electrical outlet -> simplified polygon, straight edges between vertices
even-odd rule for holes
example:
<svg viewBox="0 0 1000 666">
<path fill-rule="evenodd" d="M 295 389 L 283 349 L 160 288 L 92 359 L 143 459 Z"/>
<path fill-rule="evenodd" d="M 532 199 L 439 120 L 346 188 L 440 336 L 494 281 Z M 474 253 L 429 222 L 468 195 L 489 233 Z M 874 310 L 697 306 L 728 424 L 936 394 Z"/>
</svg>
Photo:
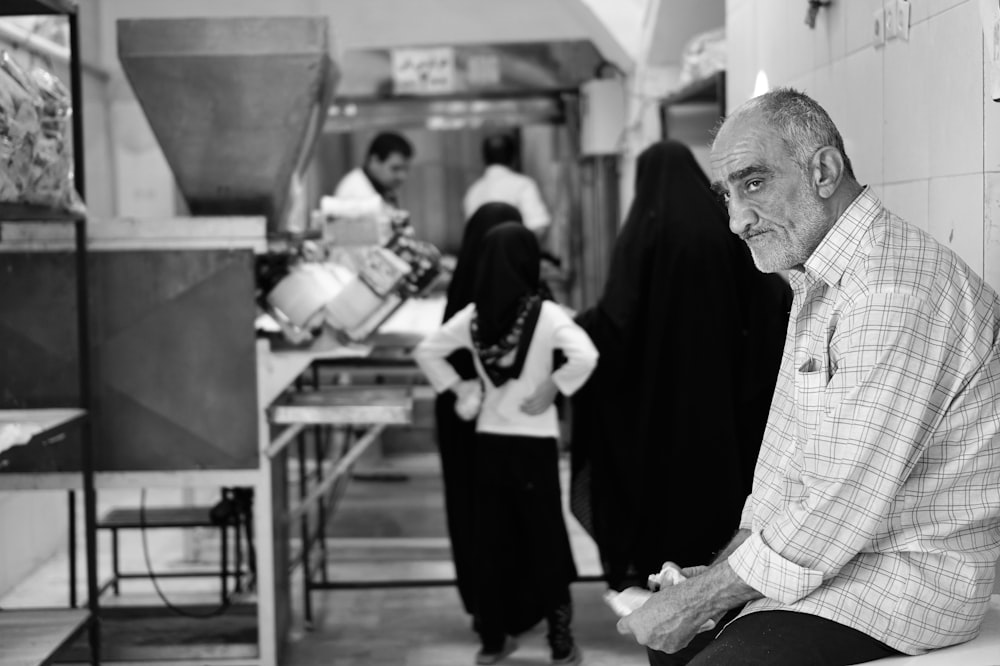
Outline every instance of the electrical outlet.
<svg viewBox="0 0 1000 666">
<path fill-rule="evenodd" d="M 885 42 L 885 12 L 883 8 L 874 9 L 872 27 L 873 25 L 872 41 L 874 48 L 880 48 L 884 46 Z"/>
<path fill-rule="evenodd" d="M 896 25 L 896 0 L 888 0 L 884 6 L 884 32 L 886 41 L 888 41 L 896 38 L 897 34 Z"/>
<path fill-rule="evenodd" d="M 901 39 L 908 41 L 910 30 L 910 14 L 911 4 L 909 0 L 896 0 L 896 17 L 895 26 L 897 34 Z"/>
</svg>

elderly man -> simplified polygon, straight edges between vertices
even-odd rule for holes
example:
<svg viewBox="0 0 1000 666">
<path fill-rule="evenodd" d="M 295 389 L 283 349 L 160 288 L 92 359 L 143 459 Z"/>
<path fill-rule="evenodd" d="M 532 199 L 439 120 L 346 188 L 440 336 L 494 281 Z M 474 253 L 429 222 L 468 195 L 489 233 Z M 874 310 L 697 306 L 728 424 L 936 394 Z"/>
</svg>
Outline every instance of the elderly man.
<svg viewBox="0 0 1000 666">
<path fill-rule="evenodd" d="M 746 242 L 760 271 L 789 271 L 795 295 L 781 368 L 753 483 L 736 536 L 710 566 L 686 571 L 690 579 L 662 590 L 618 625 L 648 647 L 652 664 L 856 664 L 895 654 L 915 654 L 973 639 L 988 606 L 1000 544 L 1000 300 L 953 252 L 885 209 L 874 193 L 856 180 L 840 134 L 825 111 L 806 95 L 782 88 L 750 100 L 728 117 L 715 138 L 711 160 L 717 188 L 728 204 L 732 230 Z M 708 619 L 723 620 L 718 635 L 697 632 Z"/>
</svg>

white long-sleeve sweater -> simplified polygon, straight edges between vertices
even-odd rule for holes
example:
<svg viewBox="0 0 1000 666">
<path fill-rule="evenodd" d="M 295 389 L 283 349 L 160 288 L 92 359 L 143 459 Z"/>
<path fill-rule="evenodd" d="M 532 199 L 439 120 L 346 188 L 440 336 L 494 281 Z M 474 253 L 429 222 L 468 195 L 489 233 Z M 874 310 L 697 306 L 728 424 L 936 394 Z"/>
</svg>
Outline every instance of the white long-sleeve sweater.
<svg viewBox="0 0 1000 666">
<path fill-rule="evenodd" d="M 508 381 L 498 388 L 491 383 L 474 352 L 476 369 L 485 386 L 483 404 L 477 422 L 477 431 L 492 434 L 538 437 L 559 437 L 558 419 L 555 407 L 551 406 L 539 415 L 530 415 L 520 411 L 520 404 L 550 375 L 562 394 L 570 396 L 584 384 L 596 365 L 599 354 L 587 335 L 558 304 L 544 301 L 520 377 Z M 473 349 L 471 324 L 475 311 L 474 303 L 455 314 L 439 329 L 425 338 L 414 351 L 414 357 L 435 390 L 440 393 L 452 388 L 461 378 L 445 358 L 459 348 Z M 566 356 L 566 363 L 553 372 L 553 353 L 558 348 Z"/>
</svg>

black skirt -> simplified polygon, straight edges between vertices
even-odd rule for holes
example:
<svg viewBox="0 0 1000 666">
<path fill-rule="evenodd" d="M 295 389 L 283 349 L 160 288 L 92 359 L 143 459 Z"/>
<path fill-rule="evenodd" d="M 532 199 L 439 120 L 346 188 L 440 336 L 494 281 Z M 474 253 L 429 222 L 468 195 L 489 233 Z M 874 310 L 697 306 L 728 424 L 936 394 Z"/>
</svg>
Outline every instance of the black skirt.
<svg viewBox="0 0 1000 666">
<path fill-rule="evenodd" d="M 475 503 L 476 601 L 478 621 L 483 630 L 518 634 L 530 629 L 567 598 L 567 588 L 577 575 L 561 505 L 557 444 L 554 438 L 507 436 L 479 433 L 476 440 L 475 479 Z"/>
<path fill-rule="evenodd" d="M 455 395 L 449 391 L 438 396 L 435 407 L 436 411 L 437 435 L 441 464 L 446 516 L 458 591 L 466 611 L 475 616 L 475 592 L 476 580 L 474 574 L 476 555 L 474 548 L 474 489 L 476 432 L 474 421 L 463 421 L 454 413 Z"/>
</svg>

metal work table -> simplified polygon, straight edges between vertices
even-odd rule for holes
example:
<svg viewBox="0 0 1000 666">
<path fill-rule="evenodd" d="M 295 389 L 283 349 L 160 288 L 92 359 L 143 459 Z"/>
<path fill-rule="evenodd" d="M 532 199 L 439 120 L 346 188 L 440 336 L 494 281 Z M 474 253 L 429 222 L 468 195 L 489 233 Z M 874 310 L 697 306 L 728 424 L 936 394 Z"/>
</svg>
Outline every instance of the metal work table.
<svg viewBox="0 0 1000 666">
<path fill-rule="evenodd" d="M 291 350 L 273 351 L 264 339 L 257 342 L 259 463 L 256 469 L 227 469 L 97 472 L 94 476 L 95 489 L 248 487 L 254 490 L 254 530 L 256 557 L 255 599 L 249 595 L 245 601 L 256 602 L 257 635 L 256 658 L 245 657 L 246 646 L 232 649 L 225 663 L 251 666 L 277 666 L 292 621 L 291 571 L 298 566 L 305 566 L 307 579 L 317 553 L 290 553 L 291 529 L 299 529 L 304 543 L 323 544 L 315 538 L 330 511 L 332 494 L 342 492 L 355 462 L 389 425 L 411 423 L 412 392 L 403 386 L 309 386 L 313 368 L 325 367 L 337 373 L 403 371 L 412 363 L 406 354 L 364 356 L 367 352 Z M 63 645 L 48 645 L 47 635 L 67 640 L 67 627 L 87 613 L 68 609 L 43 622 L 33 611 L 3 613 L 5 631 L 20 623 L 38 633 L 37 645 L 53 651 Z M 4 488 L 30 490 L 82 489 L 82 475 L 62 472 L 5 475 Z M 289 467 L 296 456 L 311 467 L 308 483 L 298 478 L 299 493 L 293 505 L 288 502 Z M 76 417 L 74 410 L 46 410 L 51 434 Z M 401 337 L 380 340 L 382 344 L 400 344 Z M 304 602 L 307 617 L 311 612 L 308 590 Z M 25 420 L 10 411 L 8 420 Z"/>
<path fill-rule="evenodd" d="M 413 345 L 417 336 L 376 336 L 374 353 L 342 351 L 271 351 L 267 342 L 258 343 L 258 382 L 261 425 L 261 464 L 255 506 L 257 541 L 261 664 L 272 664 L 279 653 L 291 619 L 290 572 L 297 567 L 303 567 L 304 591 L 303 600 L 306 623 L 312 622 L 310 591 L 326 582 L 326 566 L 318 566 L 317 555 L 325 561 L 325 528 L 337 498 L 344 492 L 354 464 L 375 441 L 387 426 L 409 424 L 412 419 L 412 388 L 398 385 L 321 385 L 320 370 L 346 375 L 367 373 L 412 374 L 413 363 L 404 349 Z M 296 554 L 288 550 L 292 529 L 297 529 L 301 547 Z M 298 462 L 298 479 L 288 479 L 289 463 L 293 456 Z M 298 485 L 297 501 L 290 505 L 286 503 L 289 485 Z M 313 577 L 318 571 L 323 581 L 313 584 Z"/>
</svg>

